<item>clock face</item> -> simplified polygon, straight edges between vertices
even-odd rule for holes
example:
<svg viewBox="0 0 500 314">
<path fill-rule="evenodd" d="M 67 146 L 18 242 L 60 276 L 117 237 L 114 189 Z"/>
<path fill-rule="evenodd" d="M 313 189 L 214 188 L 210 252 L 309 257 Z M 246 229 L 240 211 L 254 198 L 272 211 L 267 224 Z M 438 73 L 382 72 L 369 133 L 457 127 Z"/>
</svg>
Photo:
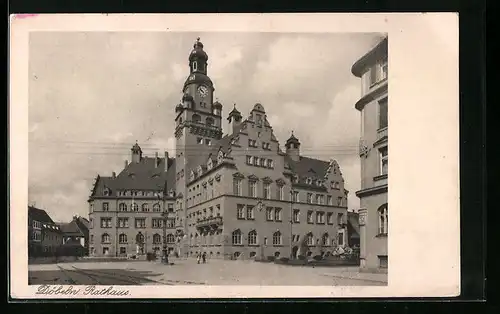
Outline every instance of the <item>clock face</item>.
<svg viewBox="0 0 500 314">
<path fill-rule="evenodd" d="M 205 97 L 208 95 L 208 88 L 205 86 L 200 86 L 198 89 L 198 91 L 200 95 L 200 96 Z"/>
</svg>

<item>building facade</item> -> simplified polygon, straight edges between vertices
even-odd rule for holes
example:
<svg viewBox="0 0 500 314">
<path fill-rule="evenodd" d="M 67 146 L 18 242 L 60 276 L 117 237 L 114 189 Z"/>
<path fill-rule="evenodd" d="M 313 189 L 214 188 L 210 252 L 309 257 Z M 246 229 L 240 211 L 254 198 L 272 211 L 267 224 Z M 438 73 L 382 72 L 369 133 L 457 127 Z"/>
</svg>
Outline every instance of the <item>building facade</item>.
<svg viewBox="0 0 500 314">
<path fill-rule="evenodd" d="M 29 205 L 28 210 L 28 250 L 29 256 L 36 256 L 44 254 L 55 254 L 61 245 L 63 240 L 62 233 L 59 227 L 51 218 L 46 211 Z"/>
<path fill-rule="evenodd" d="M 161 172 L 153 184 L 150 158 L 141 156 L 131 159 L 138 161 L 136 167 L 144 170 L 130 171 L 128 166 L 116 177 L 97 178 L 90 200 L 91 241 L 95 241 L 93 255 L 111 254 L 116 246 L 122 252 L 120 242 L 114 243 L 111 236 L 119 237 L 122 232 L 128 231 L 127 236 L 133 236 L 139 231 L 136 224 L 123 229 L 117 219 L 134 214 L 141 217 L 148 215 L 150 220 L 161 218 L 161 212 L 124 211 L 115 209 L 122 203 L 132 206 L 133 197 L 129 194 L 147 190 L 146 186 L 159 186 L 154 192 L 160 195 L 159 199 L 143 197 L 141 201 L 150 202 L 150 206 L 163 200 L 162 210 L 167 206 L 172 222 L 168 225 L 166 242 L 181 256 L 194 256 L 199 252 L 206 252 L 209 258 L 242 259 L 271 256 L 288 257 L 325 254 L 334 250 L 337 245 L 347 246 L 347 193 L 340 167 L 335 160 L 320 160 L 300 155 L 300 140 L 292 133 L 282 150 L 269 122 L 264 107 L 257 103 L 244 119 L 235 104 L 227 117 L 229 127 L 225 135 L 222 129 L 223 105 L 214 99 L 215 87 L 208 74 L 208 56 L 198 38 L 189 56 L 189 71 L 182 89 L 182 102 L 175 107 L 175 127 L 176 147 L 175 158 L 169 159 L 167 155 L 159 160 Z M 146 221 L 144 231 L 150 235 L 156 231 L 153 221 Z M 142 151 L 137 144 L 132 150 L 132 154 Z M 155 244 L 150 242 L 148 247 L 136 252 L 143 253 Z M 307 250 L 299 244 L 307 242 Z M 135 203 L 141 196 L 136 194 Z M 118 183 L 122 179 L 128 184 Z M 135 172 L 135 179 L 129 176 Z"/>
<path fill-rule="evenodd" d="M 63 241 L 62 245 L 71 245 L 75 246 L 77 245 L 81 247 L 87 256 L 89 249 L 89 221 L 83 217 L 77 216 L 73 216 L 72 222 L 66 223 L 60 223 L 58 224 L 62 233 Z"/>
<path fill-rule="evenodd" d="M 361 160 L 361 189 L 355 193 L 360 199 L 359 221 L 360 227 L 360 261 L 361 269 L 372 271 L 387 271 L 388 263 L 388 200 L 387 196 L 388 190 L 388 42 L 386 37 L 352 66 L 352 73 L 361 79 L 361 98 L 356 102 L 355 107 L 361 114 L 361 134 L 359 155 Z"/>
</svg>

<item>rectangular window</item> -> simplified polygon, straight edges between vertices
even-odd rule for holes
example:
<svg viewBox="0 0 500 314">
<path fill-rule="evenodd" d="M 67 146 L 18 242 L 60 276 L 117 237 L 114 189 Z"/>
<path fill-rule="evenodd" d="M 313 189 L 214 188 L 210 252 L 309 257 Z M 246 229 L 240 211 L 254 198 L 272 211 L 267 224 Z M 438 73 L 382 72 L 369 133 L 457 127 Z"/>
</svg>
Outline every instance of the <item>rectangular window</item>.
<svg viewBox="0 0 500 314">
<path fill-rule="evenodd" d="M 271 188 L 270 183 L 264 183 L 263 186 L 263 198 L 266 199 L 270 199 L 271 197 Z"/>
<path fill-rule="evenodd" d="M 275 221 L 280 221 L 278 222 L 282 221 L 282 214 L 281 216 L 282 211 L 281 208 L 275 208 L 275 213 L 274 211 L 275 216 L 274 214 Z"/>
<path fill-rule="evenodd" d="M 238 204 L 237 207 L 237 218 L 240 219 L 245 219 L 244 209 L 244 205 L 240 204 Z"/>
<path fill-rule="evenodd" d="M 377 83 L 378 82 L 379 72 L 379 65 L 377 64 L 373 66 L 372 66 L 370 70 L 370 85 L 373 85 Z"/>
<path fill-rule="evenodd" d="M 317 223 L 319 224 L 323 224 L 325 223 L 324 214 L 323 212 L 317 212 L 316 215 Z"/>
<path fill-rule="evenodd" d="M 388 256 L 382 256 L 380 255 L 378 256 L 379 260 L 379 267 L 382 268 L 388 268 Z"/>
<path fill-rule="evenodd" d="M 338 238 L 337 241 L 339 246 L 343 246 L 344 244 L 344 234 L 343 232 L 339 232 L 338 234 Z"/>
<path fill-rule="evenodd" d="M 239 196 L 241 196 L 241 182 L 242 180 L 238 178 L 234 178 L 233 181 L 233 194 Z"/>
<path fill-rule="evenodd" d="M 120 247 L 120 253 L 121 255 L 125 255 L 126 253 L 126 247 Z"/>
<path fill-rule="evenodd" d="M 273 209 L 272 207 L 268 207 L 266 210 L 266 220 L 268 221 L 272 221 L 273 219 Z"/>
<path fill-rule="evenodd" d="M 175 220 L 173 219 L 168 219 L 166 222 L 166 227 L 169 228 L 174 228 L 175 224 Z"/>
<path fill-rule="evenodd" d="M 312 193 L 307 193 L 307 203 L 310 204 L 312 203 Z"/>
<path fill-rule="evenodd" d="M 307 221 L 310 225 L 311 224 L 313 223 L 313 213 L 312 211 L 308 211 L 307 216 Z"/>
<path fill-rule="evenodd" d="M 259 162 L 260 161 L 259 165 L 262 167 L 265 167 L 266 165 L 266 159 L 264 158 L 260 158 Z"/>
<path fill-rule="evenodd" d="M 112 226 L 111 227 L 112 218 L 101 218 L 101 228 L 111 228 Z"/>
<path fill-rule="evenodd" d="M 271 159 L 267 159 L 267 165 L 265 165 L 269 168 L 273 168 L 273 160 Z"/>
<path fill-rule="evenodd" d="M 383 175 L 387 175 L 388 173 L 388 150 L 387 146 L 385 147 L 380 149 L 380 174 Z"/>
<path fill-rule="evenodd" d="M 292 202 L 299 202 L 299 192 L 297 191 L 292 191 Z"/>
<path fill-rule="evenodd" d="M 249 196 L 252 197 L 257 197 L 257 185 L 255 181 L 249 181 Z"/>
<path fill-rule="evenodd" d="M 118 227 L 121 228 L 128 228 L 129 226 L 128 218 L 118 218 Z"/>
<path fill-rule="evenodd" d="M 318 193 L 316 196 L 316 202 L 317 204 L 321 204 L 320 201 L 320 196 Z"/>
<path fill-rule="evenodd" d="M 252 156 L 246 156 L 246 161 L 247 165 L 252 165 Z"/>
<path fill-rule="evenodd" d="M 162 228 L 163 226 L 163 219 L 159 218 L 153 218 L 152 221 L 152 228 Z"/>
<path fill-rule="evenodd" d="M 296 209 L 293 212 L 293 223 L 300 223 L 300 210 Z"/>
<path fill-rule="evenodd" d="M 102 210 L 105 211 L 109 211 L 109 204 L 108 202 L 104 202 L 103 204 L 102 202 Z"/>
<path fill-rule="evenodd" d="M 386 59 L 382 61 L 380 67 L 381 65 L 381 80 L 387 79 L 388 77 L 388 60 Z"/>
<path fill-rule="evenodd" d="M 203 138 L 199 137 L 197 139 L 197 143 L 199 144 L 203 144 Z"/>
<path fill-rule="evenodd" d="M 170 204 L 166 205 L 168 206 L 168 212 L 173 212 L 174 210 L 174 204 Z"/>
<path fill-rule="evenodd" d="M 210 139 L 205 139 L 205 145 L 210 146 L 212 145 L 210 144 L 212 144 Z"/>
<path fill-rule="evenodd" d="M 337 218 L 337 224 L 340 225 L 344 224 L 344 220 L 343 215 L 344 217 L 343 213 L 338 213 Z"/>
<path fill-rule="evenodd" d="M 342 206 L 342 197 L 337 197 L 337 204 L 338 206 Z"/>
<path fill-rule="evenodd" d="M 379 129 L 382 129 L 387 127 L 388 125 L 388 100 L 387 98 L 383 98 L 385 99 L 379 101 L 378 106 L 378 115 Z"/>
<path fill-rule="evenodd" d="M 278 185 L 277 188 L 277 199 L 280 200 L 284 200 L 284 186 L 280 185 Z"/>
<path fill-rule="evenodd" d="M 333 205 L 333 200 L 332 196 L 328 195 L 327 198 L 327 204 L 329 205 Z"/>
<path fill-rule="evenodd" d="M 254 218 L 254 207 L 252 206 L 248 206 L 247 204 L 247 208 L 246 210 L 247 214 L 246 218 L 250 220 L 253 220 Z"/>
<path fill-rule="evenodd" d="M 146 219 L 144 218 L 136 218 L 135 221 L 135 228 L 145 228 L 146 226 Z"/>
<path fill-rule="evenodd" d="M 253 160 L 253 164 L 254 166 L 258 166 L 259 164 L 259 158 L 258 157 L 254 157 Z"/>
<path fill-rule="evenodd" d="M 327 213 L 327 224 L 331 224 L 330 225 L 334 224 L 333 217 L 333 213 Z"/>
<path fill-rule="evenodd" d="M 93 229 L 94 227 L 94 222 L 93 218 L 90 218 L 89 221 L 90 228 Z"/>
</svg>

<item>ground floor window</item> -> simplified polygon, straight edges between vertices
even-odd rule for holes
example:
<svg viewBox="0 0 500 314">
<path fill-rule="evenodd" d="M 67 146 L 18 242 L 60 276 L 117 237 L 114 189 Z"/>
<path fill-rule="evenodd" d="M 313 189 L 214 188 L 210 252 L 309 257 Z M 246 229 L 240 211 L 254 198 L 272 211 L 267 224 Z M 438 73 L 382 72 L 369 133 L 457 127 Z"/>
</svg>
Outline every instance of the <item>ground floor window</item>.
<svg viewBox="0 0 500 314">
<path fill-rule="evenodd" d="M 109 247 L 103 247 L 102 250 L 103 255 L 108 255 L 109 253 Z"/>
<path fill-rule="evenodd" d="M 278 251 L 277 250 L 274 254 L 274 255 L 277 259 L 280 255 L 280 252 Z"/>
<path fill-rule="evenodd" d="M 239 256 L 240 258 L 241 253 L 239 252 L 235 252 L 233 256 L 234 256 L 234 257 L 236 260 Z"/>
<path fill-rule="evenodd" d="M 91 255 L 95 255 L 95 248 L 94 247 L 90 247 L 90 253 Z"/>
<path fill-rule="evenodd" d="M 386 255 L 380 255 L 378 256 L 379 260 L 379 267 L 382 268 L 388 268 L 388 256 Z"/>
<path fill-rule="evenodd" d="M 126 247 L 120 247 L 120 254 L 126 254 Z"/>
</svg>

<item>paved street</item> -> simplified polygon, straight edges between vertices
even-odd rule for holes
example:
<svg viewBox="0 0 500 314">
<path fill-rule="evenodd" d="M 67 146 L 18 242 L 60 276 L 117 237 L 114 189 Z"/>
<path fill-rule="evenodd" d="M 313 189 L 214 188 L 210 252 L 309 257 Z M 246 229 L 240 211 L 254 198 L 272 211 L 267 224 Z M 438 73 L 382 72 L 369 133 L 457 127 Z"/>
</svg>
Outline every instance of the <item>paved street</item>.
<svg viewBox="0 0 500 314">
<path fill-rule="evenodd" d="M 29 284 L 104 285 L 187 285 L 191 284 L 200 285 L 330 285 L 346 286 L 387 285 L 387 274 L 360 274 L 356 267 L 308 267 L 277 265 L 272 263 L 261 263 L 250 261 L 239 261 L 209 260 L 207 264 L 197 264 L 194 259 L 172 259 L 173 265 L 164 265 L 158 262 L 109 262 L 105 263 L 89 262 L 82 262 L 38 265 L 29 265 Z"/>
</svg>

